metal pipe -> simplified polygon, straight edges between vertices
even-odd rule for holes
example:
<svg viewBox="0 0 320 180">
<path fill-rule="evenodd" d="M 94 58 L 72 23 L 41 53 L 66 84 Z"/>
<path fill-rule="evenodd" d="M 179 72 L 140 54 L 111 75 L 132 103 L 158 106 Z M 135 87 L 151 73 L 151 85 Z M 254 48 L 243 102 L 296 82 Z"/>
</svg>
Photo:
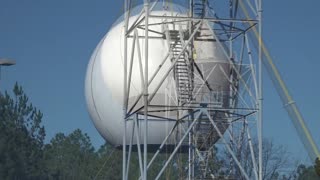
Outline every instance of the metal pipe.
<svg viewBox="0 0 320 180">
<path fill-rule="evenodd" d="M 136 137 L 137 141 L 138 157 L 139 164 L 141 176 L 143 176 L 143 166 L 141 153 L 140 140 L 140 132 L 138 122 L 138 114 L 135 114 L 134 118 L 135 124 L 137 130 Z"/>
<path fill-rule="evenodd" d="M 148 16 L 151 18 L 158 19 L 180 19 L 192 21 L 206 20 L 212 22 L 232 22 L 236 23 L 243 22 L 257 22 L 257 20 L 253 19 L 226 19 L 220 18 L 222 19 L 212 18 L 201 18 L 193 17 L 193 18 L 185 16 L 163 16 L 153 15 Z"/>
<path fill-rule="evenodd" d="M 182 49 L 178 56 L 175 58 L 171 65 L 169 69 L 163 77 L 161 81 L 160 82 L 157 87 L 152 94 L 150 98 L 149 96 L 149 102 L 151 101 L 163 83 L 171 71 L 178 59 L 185 50 L 195 34 L 200 27 L 201 25 L 201 23 L 199 23 L 196 29 L 195 29 L 193 33 L 185 44 L 186 44 Z M 142 96 L 143 94 L 141 93 L 137 98 L 135 102 L 131 108 L 130 108 L 129 112 L 131 112 L 138 102 Z M 150 85 L 152 81 L 151 80 L 149 84 L 148 82 L 148 86 Z"/>
<path fill-rule="evenodd" d="M 189 145 L 188 154 L 188 179 L 191 180 L 192 178 L 192 152 L 193 149 L 192 144 L 193 146 L 192 139 L 193 141 L 192 136 L 192 131 L 190 131 L 188 135 L 189 140 L 188 147 Z M 192 119 L 192 114 L 193 114 L 189 109 L 189 117 L 188 115 L 189 120 L 190 120 Z M 190 121 L 188 122 L 188 126 L 190 126 L 191 122 L 190 124 Z"/>
<path fill-rule="evenodd" d="M 163 65 L 167 60 L 170 54 L 169 50 L 161 63 L 156 70 L 153 75 L 150 79 L 148 83 L 150 86 L 151 83 L 158 73 Z"/>
<path fill-rule="evenodd" d="M 136 27 L 140 24 L 142 24 L 140 23 L 144 20 L 144 16 L 141 20 L 140 18 L 143 14 L 144 13 L 144 9 L 142 9 L 142 10 L 139 14 L 138 16 L 133 23 L 127 32 L 126 35 L 129 35 L 135 28 L 136 30 Z"/>
<path fill-rule="evenodd" d="M 217 132 L 220 138 L 221 138 L 224 143 L 226 147 L 233 159 L 235 161 L 244 177 L 245 177 L 245 179 L 249 180 L 249 178 L 247 174 L 241 165 L 234 153 L 231 149 L 227 142 L 223 136 L 221 132 L 211 117 L 208 111 L 209 110 L 202 110 L 205 111 L 207 116 Z"/>
<path fill-rule="evenodd" d="M 128 1 L 131 1 L 129 0 L 124 0 L 125 19 L 124 27 L 124 78 L 123 83 L 124 87 L 123 92 L 123 118 L 124 124 L 123 129 L 124 127 L 123 136 L 123 160 L 122 179 L 125 180 L 126 180 L 126 127 L 127 123 L 126 119 L 127 109 L 125 105 L 127 100 L 127 59 L 127 40 L 126 33 L 128 26 L 129 17 L 128 10 Z"/>
<path fill-rule="evenodd" d="M 318 157 L 320 157 L 320 153 L 316 144 L 311 134 L 306 125 L 303 117 L 287 88 L 284 81 L 281 76 L 279 71 L 274 63 L 270 54 L 265 44 L 261 41 L 262 50 L 264 57 L 262 60 L 266 64 L 264 64 L 269 74 L 272 81 L 273 82 L 285 108 L 294 125 L 302 143 L 303 143 L 305 147 L 308 152 L 308 154 L 312 161 Z M 246 17 L 250 16 L 244 6 L 240 3 L 242 9 Z M 254 36 L 258 39 L 259 35 L 257 29 L 253 27 Z"/>
<path fill-rule="evenodd" d="M 140 19 L 144 12 L 144 9 L 142 9 L 139 14 L 135 20 L 132 24 L 128 31 L 127 31 L 126 35 L 128 35 L 143 21 L 145 17 L 144 17 L 141 19 Z M 159 0 L 156 0 L 152 5 L 150 8 L 150 11 L 152 11 L 156 4 Z"/>
<path fill-rule="evenodd" d="M 149 0 L 144 0 L 145 21 L 145 71 L 144 95 L 144 170 L 144 174 L 143 176 L 144 180 L 147 180 L 147 157 L 148 129 L 148 82 L 148 41 L 149 43 L 148 34 L 149 13 Z"/>
<path fill-rule="evenodd" d="M 245 88 L 248 92 L 250 96 L 251 97 L 253 98 L 252 92 L 250 90 L 247 84 L 243 79 L 241 75 L 237 69 L 234 64 L 234 62 L 229 59 L 227 60 L 231 63 L 230 64 L 235 71 L 238 77 L 239 75 L 240 79 L 244 85 Z M 224 48 L 220 40 L 216 35 L 214 31 L 208 22 L 206 20 L 206 25 L 207 23 L 208 28 L 212 34 L 213 36 L 216 40 L 218 44 L 222 50 L 225 56 L 228 57 L 229 57 L 228 54 Z"/>
<path fill-rule="evenodd" d="M 153 74 L 149 81 L 148 82 L 148 86 L 150 85 L 160 70 L 163 65 L 167 60 L 170 54 L 169 50 L 166 55 L 162 61 L 161 63 Z M 140 60 L 139 64 L 140 66 L 140 71 L 142 71 L 142 67 L 141 60 L 140 47 L 139 43 L 137 42 L 138 55 Z M 136 99 L 134 104 L 133 105 L 130 109 L 129 112 L 131 112 L 141 98 L 142 96 L 142 92 Z M 140 77 L 143 79 L 141 81 L 144 83 L 143 77 Z M 142 76 L 143 76 L 143 72 L 142 72 Z"/>
<path fill-rule="evenodd" d="M 194 179 L 194 148 L 192 147 L 193 145 L 193 130 L 195 129 L 192 129 L 189 133 L 189 146 L 188 165 L 188 179 L 190 180 Z M 194 41 L 192 38 L 191 43 L 191 45 L 189 49 L 189 53 L 191 56 L 191 61 L 190 63 L 192 68 L 193 66 L 194 60 L 193 53 Z M 189 17 L 193 18 L 193 4 L 194 4 L 193 0 L 189 0 Z M 189 34 L 191 34 L 192 33 L 193 23 L 192 21 L 189 21 Z M 189 110 L 188 111 L 190 120 L 191 120 L 194 118 L 194 114 Z M 193 73 L 193 67 L 191 71 L 192 78 L 194 77 Z M 190 121 L 189 121 L 188 125 L 190 126 Z M 201 87 L 203 85 L 202 83 Z M 193 83 L 193 78 L 192 81 Z"/>
<path fill-rule="evenodd" d="M 247 49 L 248 57 L 249 57 L 250 67 L 252 71 L 253 75 L 252 78 L 253 76 L 254 85 L 256 96 L 258 95 L 258 89 L 256 77 L 256 73 L 253 65 L 253 59 L 251 50 L 247 35 L 246 32 L 244 36 Z"/>
<path fill-rule="evenodd" d="M 139 63 L 141 83 L 141 88 L 143 91 L 145 84 L 143 71 L 142 58 L 141 56 L 140 43 L 138 38 L 136 42 L 137 46 L 138 56 Z M 139 36 L 138 35 L 138 31 L 136 29 L 135 31 L 135 37 Z M 139 102 L 140 97 L 138 100 Z M 130 110 L 131 112 L 132 107 Z"/>
<path fill-rule="evenodd" d="M 198 114 L 196 118 L 191 124 L 187 130 L 184 135 L 181 139 L 176 147 L 164 165 L 155 179 L 158 180 L 161 176 L 164 171 L 172 159 L 173 157 L 176 153 L 180 147 L 182 143 L 194 125 L 198 120 L 202 114 L 202 109 L 199 114 Z"/>
<path fill-rule="evenodd" d="M 191 157 L 192 155 L 191 160 L 192 164 L 191 169 L 191 178 L 192 180 L 195 179 L 195 163 L 194 165 L 195 159 L 195 151 L 193 146 L 191 153 Z M 194 133 L 193 133 L 195 130 L 194 126 L 191 131 L 192 132 L 191 136 L 192 134 L 192 142 L 195 138 L 194 137 Z M 191 116 L 191 120 L 194 119 L 194 113 L 192 113 Z"/>
<path fill-rule="evenodd" d="M 153 80 L 156 76 L 160 70 L 161 68 L 168 58 L 170 54 L 170 52 L 167 53 L 167 54 L 160 65 L 159 65 L 157 70 L 154 73 L 150 79 L 148 83 L 148 87 L 152 82 Z M 141 93 L 136 99 L 134 104 L 133 105 L 130 109 L 129 112 L 131 112 L 141 98 L 143 94 Z M 140 49 L 139 43 L 137 46 L 138 46 L 137 49 Z M 141 59 L 141 55 L 139 53 L 138 56 L 139 54 L 139 59 Z M 142 77 L 142 82 L 144 82 L 143 78 Z M 141 62 L 140 65 L 141 66 L 140 69 L 142 67 Z M 143 74 L 142 75 L 143 77 Z"/>
<path fill-rule="evenodd" d="M 135 35 L 132 43 L 131 57 L 130 62 L 129 74 L 127 86 L 128 87 L 127 90 L 127 96 L 129 96 L 130 95 L 131 83 L 132 72 L 133 64 L 134 57 L 135 47 L 136 36 Z M 126 102 L 125 106 L 127 110 L 128 108 L 128 104 L 129 98 L 126 98 Z"/>
<path fill-rule="evenodd" d="M 258 87 L 259 95 L 259 103 L 258 122 L 258 127 L 259 151 L 259 176 L 260 180 L 264 179 L 263 178 L 263 172 L 262 174 L 263 168 L 262 169 L 263 163 L 262 164 L 263 159 L 262 151 L 263 145 L 262 139 L 263 133 L 263 87 L 262 89 L 263 84 L 262 61 L 262 0 L 259 0 L 258 18 L 259 22 L 259 39 L 258 37 L 259 45 L 259 69 L 259 83 Z"/>
<path fill-rule="evenodd" d="M 253 148 L 252 141 L 250 133 L 250 129 L 248 127 L 247 130 L 247 134 L 248 140 L 250 151 L 252 161 L 253 165 L 253 168 L 254 174 L 256 178 L 256 180 L 260 179 L 259 178 L 257 168 L 256 159 L 255 161 L 255 156 Z M 245 118 L 245 122 L 248 124 L 246 119 Z"/>
<path fill-rule="evenodd" d="M 130 164 L 132 149 L 133 140 L 134 136 L 135 126 L 135 121 L 133 121 L 132 130 L 132 134 L 131 136 L 129 148 L 128 161 L 126 169 L 126 179 L 128 179 Z"/>
<path fill-rule="evenodd" d="M 172 128 L 169 133 L 163 141 L 158 149 L 149 162 L 147 168 L 149 169 L 152 164 L 162 149 L 167 141 L 168 141 L 169 137 L 171 136 L 175 129 L 178 125 L 178 120 L 176 123 Z M 139 180 L 142 178 L 140 176 Z"/>
<path fill-rule="evenodd" d="M 252 11 L 253 14 L 257 15 L 256 9 L 254 8 L 250 1 L 251 0 L 246 0 L 249 7 Z"/>
<path fill-rule="evenodd" d="M 176 121 L 176 123 L 170 131 L 169 133 L 163 141 L 159 148 L 154 155 L 148 164 L 148 167 L 146 168 L 149 168 L 153 162 L 164 146 L 167 141 L 174 131 L 175 129 L 178 125 L 178 121 Z"/>
</svg>

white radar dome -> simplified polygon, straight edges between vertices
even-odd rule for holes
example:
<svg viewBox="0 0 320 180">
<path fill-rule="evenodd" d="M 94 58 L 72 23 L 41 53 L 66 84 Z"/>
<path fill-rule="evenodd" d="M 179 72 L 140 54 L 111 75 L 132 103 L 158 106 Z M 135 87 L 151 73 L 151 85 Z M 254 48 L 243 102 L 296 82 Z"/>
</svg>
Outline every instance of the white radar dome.
<svg viewBox="0 0 320 180">
<path fill-rule="evenodd" d="M 91 118 L 95 126 L 103 138 L 111 144 L 117 147 L 122 146 L 122 141 L 124 129 L 123 110 L 123 95 L 124 63 L 123 57 L 124 51 L 123 47 L 124 37 L 124 21 L 120 20 L 113 26 L 97 46 L 90 60 L 87 70 L 85 81 L 85 94 L 88 110 Z M 223 78 L 223 73 L 227 73 L 231 70 L 227 63 L 227 59 L 218 47 L 217 42 L 210 42 L 200 41 L 195 43 L 195 49 L 197 53 L 196 60 L 198 62 L 199 68 L 203 70 L 206 79 L 217 87 L 226 91 L 230 87 L 227 78 Z M 149 38 L 149 67 L 149 78 L 154 73 L 165 57 L 169 49 L 168 45 L 164 39 Z M 176 122 L 173 121 L 159 121 L 154 117 L 150 117 L 148 129 L 148 145 L 160 145 Z M 129 97 L 129 107 L 134 103 L 136 98 L 142 91 L 141 75 L 139 69 L 139 55 L 136 45 L 135 49 L 131 85 L 131 89 Z M 150 85 L 149 92 L 153 91 L 171 65 L 172 61 L 168 60 L 162 67 L 158 74 Z M 151 11 L 151 14 L 160 16 L 169 14 L 175 16 L 179 16 L 184 14 L 185 9 L 179 6 L 175 6 L 174 11 L 158 10 Z M 149 37 L 157 34 L 152 32 L 164 32 L 164 27 L 156 24 L 160 24 L 164 20 L 160 18 L 156 19 L 149 19 L 149 24 L 155 24 L 150 27 Z M 166 86 L 161 86 L 154 99 L 159 104 L 164 104 L 165 100 Z M 144 38 L 138 38 L 141 53 L 142 67 L 144 70 Z M 132 121 L 129 121 L 126 129 L 127 141 L 129 144 L 132 134 Z M 217 71 L 213 73 L 209 73 L 215 65 L 210 63 L 214 62 L 224 64 L 221 69 L 226 72 Z M 128 61 L 130 63 L 133 38 L 128 38 Z M 134 15 L 129 18 L 129 26 L 138 17 Z M 144 37 L 144 29 L 139 29 L 137 32 L 139 36 Z M 181 24 L 180 27 L 186 29 L 186 24 Z M 140 139 L 143 140 L 142 136 L 144 132 L 140 131 Z M 169 25 L 169 29 L 180 28 Z M 141 106 L 143 101 L 139 101 L 137 107 Z M 139 124 L 142 130 L 144 122 Z M 133 144 L 136 144 L 136 138 L 133 138 Z M 174 142 L 174 140 L 169 140 L 169 143 Z M 143 21 L 140 25 L 144 25 Z M 134 32 L 131 32 L 132 37 Z"/>
</svg>

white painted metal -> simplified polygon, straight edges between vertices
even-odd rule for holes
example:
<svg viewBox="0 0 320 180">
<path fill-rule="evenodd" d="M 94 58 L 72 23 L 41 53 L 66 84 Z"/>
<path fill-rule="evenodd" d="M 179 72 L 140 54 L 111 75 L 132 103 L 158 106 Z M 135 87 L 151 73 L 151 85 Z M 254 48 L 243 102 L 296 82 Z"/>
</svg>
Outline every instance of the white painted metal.
<svg viewBox="0 0 320 180">
<path fill-rule="evenodd" d="M 120 146 L 122 142 L 123 128 L 123 114 L 122 110 L 123 92 L 123 52 L 122 45 L 124 36 L 123 25 L 124 22 L 120 22 L 110 29 L 110 30 L 97 47 L 90 60 L 85 83 L 85 93 L 89 112 L 94 124 L 100 133 L 107 141 L 116 146 Z M 219 89 L 228 90 L 229 84 L 228 80 L 222 75 L 223 72 L 217 70 L 209 74 L 212 67 L 216 64 L 222 65 L 227 73 L 230 67 L 227 59 L 216 42 L 201 42 L 195 42 L 195 50 L 198 56 L 195 61 L 197 62 L 204 73 L 205 79 L 209 79 L 211 84 L 216 84 Z M 150 38 L 148 43 L 153 46 L 149 46 L 149 58 L 148 73 L 153 74 L 157 69 L 167 55 L 168 50 L 168 46 L 163 39 Z M 148 144 L 161 144 L 173 126 L 175 122 L 163 121 L 158 121 L 150 119 L 148 123 L 149 128 Z M 143 92 L 139 64 L 139 54 L 135 48 L 133 67 L 131 81 L 131 88 L 129 98 L 128 107 L 130 108 L 138 96 Z M 149 86 L 149 92 L 153 92 L 165 73 L 171 65 L 171 61 L 166 61 L 161 67 L 157 76 L 155 76 L 153 81 Z M 165 86 L 163 85 L 159 89 L 152 102 L 155 104 L 165 104 Z M 130 136 L 132 133 L 132 121 L 127 122 L 127 137 L 126 142 L 130 142 Z M 150 30 L 161 32 L 163 29 L 160 24 L 156 26 L 149 26 Z M 164 11 L 153 11 L 150 15 L 163 15 L 170 12 Z M 144 49 L 144 38 L 137 38 L 142 50 Z M 160 19 L 149 19 L 149 24 L 158 23 L 163 21 Z M 131 53 L 133 37 L 128 42 L 127 50 Z M 138 29 L 137 32 L 139 36 L 144 36 L 144 29 Z M 138 17 L 136 16 L 129 17 L 129 27 L 133 21 Z M 143 106 L 143 102 L 141 99 L 138 103 L 135 109 Z M 144 125 L 141 122 L 141 139 L 143 139 L 143 130 Z M 160 36 L 157 34 L 149 31 L 149 36 Z M 181 27 L 186 30 L 186 24 L 181 23 Z M 144 59 L 144 53 L 141 51 L 141 59 Z M 179 16 L 181 12 L 175 12 L 174 15 Z M 169 29 L 177 28 L 169 24 Z M 129 52 L 127 60 L 131 59 Z M 144 61 L 142 61 L 142 67 L 144 70 Z M 136 144 L 135 138 L 132 144 Z"/>
<path fill-rule="evenodd" d="M 189 164 L 188 175 L 189 179 L 212 177 L 216 176 L 208 171 L 208 152 L 212 150 L 216 142 L 221 138 L 233 158 L 230 163 L 231 175 L 236 177 L 242 174 L 243 178 L 249 179 L 242 165 L 237 153 L 242 149 L 234 144 L 245 138 L 243 129 L 238 136 L 234 130 L 239 119 L 245 119 L 255 112 L 259 94 L 257 82 L 250 48 L 247 43 L 248 56 L 253 77 L 253 88 L 243 75 L 246 70 L 242 63 L 246 57 L 243 53 L 245 45 L 248 41 L 244 32 L 238 28 L 239 35 L 233 34 L 224 40 L 216 27 L 226 33 L 229 28 L 228 22 L 232 22 L 231 28 L 237 29 L 235 23 L 257 22 L 252 19 L 221 19 L 214 15 L 208 18 L 204 17 L 193 17 L 193 10 L 188 12 L 182 7 L 173 5 L 161 10 L 152 10 L 155 6 L 156 0 L 150 8 L 147 0 L 143 6 L 129 10 L 134 14 L 129 17 L 118 20 L 99 44 L 92 56 L 89 63 L 85 84 L 85 93 L 89 112 L 94 124 L 102 136 L 110 143 L 119 148 L 123 145 L 123 179 L 128 179 L 131 151 L 135 148 L 138 152 L 140 172 L 140 179 L 148 179 L 147 171 L 164 146 L 173 144 L 174 150 L 166 152 L 172 154 L 156 178 L 160 178 L 166 167 L 178 151 L 179 147 L 189 146 Z M 240 61 L 235 57 L 234 52 L 237 48 L 234 42 L 226 43 L 227 39 L 232 42 L 234 37 L 240 36 L 242 31 L 245 40 L 242 45 Z M 194 86 L 188 90 L 192 97 L 186 100 L 178 97 L 184 92 L 178 81 Z M 156 145 L 152 159 L 148 162 L 146 157 L 147 145 Z M 251 154 L 256 179 L 259 173 L 255 162 L 250 135 L 248 134 Z M 177 65 L 182 62 L 190 66 L 186 69 L 186 74 L 178 75 L 181 69 Z M 154 105 L 162 105 L 163 111 L 158 109 L 153 113 Z M 206 1 L 199 0 L 195 2 L 190 0 L 190 4 L 205 3 Z M 192 82 L 185 83 L 183 77 L 192 78 Z M 193 119 L 195 115 L 203 112 L 203 116 Z M 130 4 L 130 0 L 125 0 L 125 8 Z M 227 128 L 230 141 L 224 135 Z M 171 39 L 172 32 L 178 34 Z M 184 140 L 188 135 L 189 143 Z M 177 109 L 171 111 L 172 106 Z M 199 166 L 206 165 L 205 169 Z M 244 112 L 246 108 L 250 112 Z M 124 23 L 127 18 L 128 24 Z M 238 114 L 242 118 L 237 118 Z"/>
</svg>

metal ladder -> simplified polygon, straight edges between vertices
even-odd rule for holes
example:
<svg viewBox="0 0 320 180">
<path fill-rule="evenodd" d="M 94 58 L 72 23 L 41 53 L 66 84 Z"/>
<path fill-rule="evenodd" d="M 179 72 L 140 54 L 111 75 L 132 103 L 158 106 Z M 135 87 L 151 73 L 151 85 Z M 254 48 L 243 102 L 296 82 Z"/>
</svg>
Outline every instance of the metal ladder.
<svg viewBox="0 0 320 180">
<path fill-rule="evenodd" d="M 179 56 L 180 52 L 182 51 L 183 45 L 182 41 L 183 39 L 182 35 L 183 36 L 181 32 L 177 30 L 169 30 L 170 42 L 170 46 L 172 53 L 172 59 L 176 59 L 178 57 L 177 61 L 174 67 L 174 76 L 176 83 L 177 92 L 179 104 L 181 105 L 186 103 L 190 101 L 192 97 L 192 93 L 193 89 L 190 73 L 191 73 L 190 69 L 190 65 L 187 59 L 188 57 L 187 51 Z"/>
</svg>

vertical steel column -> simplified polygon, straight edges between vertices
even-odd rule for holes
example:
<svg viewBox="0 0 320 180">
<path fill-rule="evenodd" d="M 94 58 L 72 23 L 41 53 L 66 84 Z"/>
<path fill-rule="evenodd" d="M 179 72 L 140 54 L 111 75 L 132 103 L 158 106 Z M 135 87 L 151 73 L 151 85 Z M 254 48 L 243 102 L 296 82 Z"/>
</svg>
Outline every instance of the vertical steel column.
<svg viewBox="0 0 320 180">
<path fill-rule="evenodd" d="M 129 145 L 128 156 L 127 160 L 128 159 L 126 166 L 126 179 L 128 179 L 129 174 L 130 164 L 132 149 L 133 142 L 135 130 L 135 121 L 131 120 L 133 121 L 132 126 L 132 132 L 130 141 Z"/>
<path fill-rule="evenodd" d="M 194 164 L 193 157 L 193 138 L 192 139 L 193 134 L 193 130 L 192 129 L 189 133 L 189 141 L 188 146 L 189 144 L 188 161 L 188 179 L 190 180 L 194 179 L 193 176 L 193 168 L 194 170 L 193 162 Z M 192 18 L 193 16 L 193 0 L 189 0 L 189 17 Z M 189 53 L 191 57 L 191 63 L 193 60 L 193 40 L 190 42 L 192 42 L 189 51 L 190 49 Z M 193 22 L 194 21 L 190 21 L 189 24 L 189 35 L 192 34 Z M 194 116 L 193 117 L 193 112 L 189 110 L 189 120 L 191 120 L 193 120 Z M 189 122 L 189 126 L 191 125 L 190 121 Z M 192 62 L 191 65 L 192 66 L 193 66 Z"/>
<path fill-rule="evenodd" d="M 190 131 L 188 136 L 189 140 L 188 147 L 189 145 L 188 164 L 188 179 L 190 180 L 194 179 L 193 173 L 194 169 L 194 158 L 193 137 L 193 129 L 194 129 L 193 127 Z M 189 122 L 188 126 L 190 126 L 192 121 L 193 121 L 194 117 L 193 111 L 191 110 L 189 110 Z"/>
<path fill-rule="evenodd" d="M 256 160 L 253 148 L 252 141 L 250 133 L 250 130 L 248 126 L 247 128 L 247 135 L 249 147 L 252 160 L 253 165 L 253 169 L 256 180 L 259 180 L 258 172 L 257 171 Z M 247 125 L 248 125 L 248 124 L 247 120 L 245 120 Z"/>
<path fill-rule="evenodd" d="M 263 178 L 263 173 L 262 175 L 263 167 L 262 169 L 263 163 L 262 164 L 263 159 L 262 155 L 263 143 L 263 138 L 262 140 L 263 132 L 263 88 L 263 83 L 262 64 L 262 20 L 262 0 L 259 0 L 258 3 L 258 11 L 259 31 L 259 35 L 258 39 L 259 43 L 259 58 L 259 83 L 259 105 L 258 122 L 258 126 L 259 150 L 259 179 L 262 180 Z"/>
<path fill-rule="evenodd" d="M 233 46 L 233 31 L 232 33 L 233 27 L 233 22 L 230 22 L 230 33 L 229 37 L 230 35 L 229 40 L 229 56 L 230 60 L 232 58 Z M 234 18 L 233 15 L 233 4 L 232 0 L 229 0 L 229 12 L 230 10 L 229 15 L 230 17 L 228 18 L 232 19 Z"/>
<path fill-rule="evenodd" d="M 124 74 L 123 87 L 124 85 L 123 94 L 123 119 L 124 123 L 123 140 L 123 169 L 122 174 L 123 172 L 122 179 L 125 180 L 126 180 L 126 129 L 127 123 L 126 119 L 127 109 L 126 105 L 127 95 L 127 37 L 126 35 L 128 27 L 128 21 L 129 17 L 128 10 L 128 1 L 130 0 L 124 0 L 124 9 L 125 13 L 124 18 L 125 16 L 124 31 L 124 54 Z"/>
<path fill-rule="evenodd" d="M 136 113 L 134 116 L 134 120 L 137 133 L 136 134 L 137 150 L 138 156 L 138 160 L 140 169 L 140 173 L 142 177 L 143 175 L 143 166 L 141 154 L 141 150 L 140 145 L 141 147 L 140 138 L 140 129 L 139 125 L 140 127 L 139 120 L 139 115 Z"/>
<path fill-rule="evenodd" d="M 144 0 L 145 21 L 145 70 L 144 97 L 144 140 L 144 162 L 143 167 L 144 172 L 143 177 L 144 180 L 147 180 L 147 148 L 148 124 L 148 82 L 147 84 L 148 80 L 148 32 L 149 14 L 149 0 Z"/>
<path fill-rule="evenodd" d="M 192 161 L 191 168 L 191 180 L 195 179 L 195 150 L 194 143 L 195 145 L 194 141 L 195 137 L 194 139 L 194 132 L 195 128 L 193 127 L 191 130 L 191 138 L 192 142 L 191 146 L 192 144 L 191 151 L 192 149 L 191 154 L 191 163 Z M 194 118 L 194 113 L 192 113 L 191 116 L 191 120 L 194 120 L 195 116 Z"/>
</svg>

